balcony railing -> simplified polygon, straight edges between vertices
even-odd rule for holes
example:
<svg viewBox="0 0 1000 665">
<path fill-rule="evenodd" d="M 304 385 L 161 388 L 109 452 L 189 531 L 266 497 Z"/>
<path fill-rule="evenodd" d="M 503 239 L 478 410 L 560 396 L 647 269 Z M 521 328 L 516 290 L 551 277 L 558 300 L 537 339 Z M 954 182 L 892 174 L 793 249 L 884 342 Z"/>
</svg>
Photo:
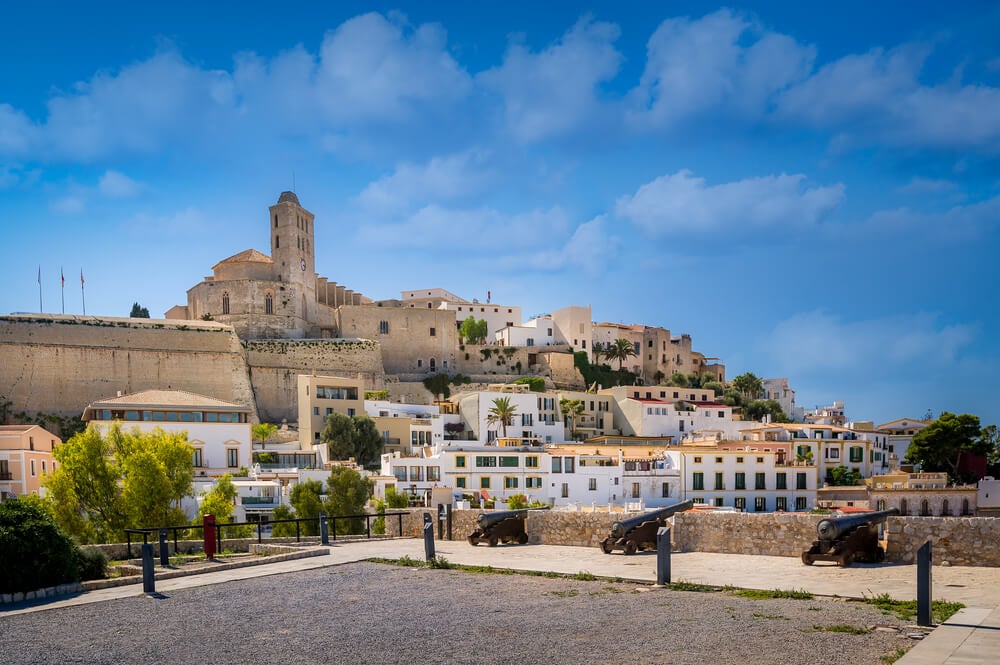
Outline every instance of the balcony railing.
<svg viewBox="0 0 1000 665">
<path fill-rule="evenodd" d="M 241 505 L 270 505 L 278 503 L 277 497 L 255 497 L 250 496 L 246 497 L 241 497 Z"/>
<path fill-rule="evenodd" d="M 13 480 L 13 474 L 10 472 L 0 472 L 0 481 L 8 481 Z"/>
</svg>

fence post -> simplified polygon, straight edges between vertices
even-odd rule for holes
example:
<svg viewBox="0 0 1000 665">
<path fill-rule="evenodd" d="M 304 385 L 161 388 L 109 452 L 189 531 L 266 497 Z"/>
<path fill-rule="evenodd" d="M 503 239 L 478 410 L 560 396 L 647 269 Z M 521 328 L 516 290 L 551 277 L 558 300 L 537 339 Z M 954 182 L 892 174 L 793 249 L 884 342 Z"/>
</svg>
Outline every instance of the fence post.
<svg viewBox="0 0 1000 665">
<path fill-rule="evenodd" d="M 155 593 L 155 577 L 154 570 L 153 547 L 151 544 L 143 544 L 141 548 L 142 556 L 143 582 L 143 592 L 149 594 Z"/>
<path fill-rule="evenodd" d="M 919 626 L 933 626 L 932 603 L 932 576 L 931 572 L 932 562 L 932 545 L 929 539 L 918 549 L 917 556 L 917 622 Z"/>
<path fill-rule="evenodd" d="M 131 532 L 127 530 L 126 532 L 127 546 L 127 556 L 130 560 L 132 558 L 131 541 Z"/>
<path fill-rule="evenodd" d="M 158 533 L 159 539 L 159 553 L 160 565 L 165 567 L 169 565 L 169 550 L 167 536 L 167 528 L 160 528 Z"/>
<path fill-rule="evenodd" d="M 657 536 L 657 586 L 664 586 L 670 583 L 671 579 L 670 561 L 671 553 L 671 545 L 670 538 L 671 530 L 669 526 L 658 527 Z"/>
<path fill-rule="evenodd" d="M 328 546 L 329 544 L 329 539 L 327 515 L 326 512 L 320 512 L 319 520 L 321 544 Z"/>
<path fill-rule="evenodd" d="M 446 511 L 447 533 L 447 538 L 450 542 L 452 539 L 452 504 L 446 504 L 445 507 Z"/>
<path fill-rule="evenodd" d="M 423 515 L 424 520 L 423 527 L 423 531 L 425 550 L 425 557 L 428 562 L 435 558 L 435 556 L 433 522 L 430 513 L 426 512 Z"/>
<path fill-rule="evenodd" d="M 212 514 L 206 514 L 203 518 L 203 546 L 206 558 L 210 560 L 214 559 L 216 552 L 216 535 L 215 516 Z"/>
</svg>

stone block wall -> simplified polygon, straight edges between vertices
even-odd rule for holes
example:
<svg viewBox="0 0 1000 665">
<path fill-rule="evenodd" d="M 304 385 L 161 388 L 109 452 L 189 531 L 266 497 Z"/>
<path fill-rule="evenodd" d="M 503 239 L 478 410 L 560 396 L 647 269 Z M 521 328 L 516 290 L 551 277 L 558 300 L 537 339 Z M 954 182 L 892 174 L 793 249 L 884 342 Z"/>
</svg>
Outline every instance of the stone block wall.
<svg viewBox="0 0 1000 665">
<path fill-rule="evenodd" d="M 951 565 L 1000 567 L 1000 519 L 984 517 L 947 518 L 943 517 L 892 517 L 887 520 L 887 561 L 899 563 L 915 563 L 917 550 L 929 539 L 932 543 L 933 564 L 938 565 L 947 562 Z"/>
<path fill-rule="evenodd" d="M 687 512 L 675 514 L 672 538 L 676 551 L 689 551 L 799 557 L 804 549 L 808 548 L 816 538 L 816 525 L 823 516 L 797 513 L 698 513 Z"/>
</svg>

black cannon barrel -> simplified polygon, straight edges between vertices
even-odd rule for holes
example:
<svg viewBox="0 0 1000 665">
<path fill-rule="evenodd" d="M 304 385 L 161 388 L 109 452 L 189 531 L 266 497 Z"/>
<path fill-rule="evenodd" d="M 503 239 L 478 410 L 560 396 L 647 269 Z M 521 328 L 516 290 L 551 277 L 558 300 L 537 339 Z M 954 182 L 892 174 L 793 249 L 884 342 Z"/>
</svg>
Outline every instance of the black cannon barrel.
<svg viewBox="0 0 1000 665">
<path fill-rule="evenodd" d="M 670 517 L 676 513 L 688 510 L 694 506 L 693 501 L 689 500 L 644 513 L 635 517 L 617 521 L 612 525 L 611 532 L 611 538 L 623 538 L 628 532 L 646 522 L 652 520 L 664 520 Z"/>
<path fill-rule="evenodd" d="M 830 541 L 835 540 L 855 528 L 867 524 L 876 524 L 884 522 L 888 517 L 899 514 L 899 510 L 895 507 L 886 510 L 853 514 L 840 517 L 832 517 L 821 520 L 817 525 L 817 533 L 820 540 Z"/>
<path fill-rule="evenodd" d="M 527 509 L 520 509 L 522 510 L 502 511 L 480 514 L 477 519 L 477 525 L 481 530 L 485 530 L 490 526 L 508 518 L 515 517 L 526 517 L 527 513 Z"/>
</svg>

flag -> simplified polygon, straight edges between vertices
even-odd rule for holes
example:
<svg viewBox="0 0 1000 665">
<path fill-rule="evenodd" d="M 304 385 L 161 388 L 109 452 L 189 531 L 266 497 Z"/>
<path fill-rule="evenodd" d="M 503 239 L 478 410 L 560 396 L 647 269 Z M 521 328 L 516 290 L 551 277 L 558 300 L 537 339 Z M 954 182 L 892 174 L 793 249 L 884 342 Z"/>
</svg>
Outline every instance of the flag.
<svg viewBox="0 0 1000 665">
<path fill-rule="evenodd" d="M 62 267 L 60 270 L 61 280 L 61 285 L 64 290 L 65 287 L 65 279 Z"/>
<path fill-rule="evenodd" d="M 38 269 L 38 274 L 37 281 L 40 286 L 41 283 L 41 276 L 40 265 Z"/>
<path fill-rule="evenodd" d="M 82 268 L 80 274 L 81 287 L 85 286 L 84 285 L 84 276 L 82 270 Z"/>
</svg>

